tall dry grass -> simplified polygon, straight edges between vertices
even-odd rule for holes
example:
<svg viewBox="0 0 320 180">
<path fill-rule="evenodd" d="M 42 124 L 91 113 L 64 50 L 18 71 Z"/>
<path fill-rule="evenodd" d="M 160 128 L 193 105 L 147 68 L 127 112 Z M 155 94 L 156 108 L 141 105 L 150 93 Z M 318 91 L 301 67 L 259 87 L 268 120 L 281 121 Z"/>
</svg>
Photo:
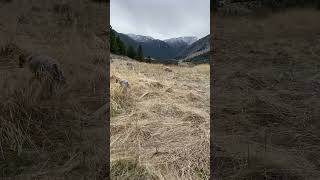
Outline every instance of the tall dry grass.
<svg viewBox="0 0 320 180">
<path fill-rule="evenodd" d="M 111 178 L 116 179 L 130 178 L 133 179 L 209 179 L 209 65 L 200 65 L 192 67 L 173 66 L 169 66 L 172 72 L 165 71 L 166 67 L 160 64 L 152 64 L 137 62 L 128 58 L 114 55 L 112 55 L 111 72 L 111 76 L 115 76 L 121 79 L 128 79 L 130 86 L 127 96 L 121 92 L 117 83 L 111 81 L 111 102 L 114 101 L 110 108 L 119 113 L 113 114 L 111 121 Z"/>
<path fill-rule="evenodd" d="M 213 173 L 213 178 L 230 179 L 319 179 L 319 163 L 313 159 L 319 155 L 319 135 L 317 119 L 319 114 L 312 109 L 319 107 L 315 95 L 318 88 L 317 81 L 317 69 L 319 58 L 318 31 L 320 27 L 316 22 L 320 14 L 318 10 L 307 9 L 292 9 L 278 13 L 270 14 L 260 17 L 254 15 L 246 17 L 214 17 L 215 21 L 211 26 L 217 36 L 213 40 L 215 51 L 213 57 L 215 61 L 215 69 L 213 73 L 215 77 L 214 112 L 214 127 L 213 127 L 215 147 L 213 152 L 215 155 L 214 159 L 216 166 Z"/>
<path fill-rule="evenodd" d="M 105 148 L 105 141 L 104 114 L 95 114 L 97 109 L 105 107 L 107 96 L 106 84 L 108 63 L 107 50 L 107 42 L 98 37 L 99 33 L 107 27 L 106 23 L 108 8 L 91 1 L 31 1 L 22 0 L 5 3 L 0 2 L 0 49 L 0 67 L 1 71 L 0 86 L 0 161 L 1 177 L 22 178 L 68 178 L 74 179 L 83 178 L 98 179 L 106 176 L 105 171 L 106 164 L 100 160 L 106 152 Z M 27 69 L 18 69 L 18 61 L 19 49 L 26 49 L 51 56 L 60 62 L 67 80 L 67 85 L 61 89 L 53 96 L 42 97 L 49 92 L 45 85 L 33 79 L 33 74 Z"/>
</svg>

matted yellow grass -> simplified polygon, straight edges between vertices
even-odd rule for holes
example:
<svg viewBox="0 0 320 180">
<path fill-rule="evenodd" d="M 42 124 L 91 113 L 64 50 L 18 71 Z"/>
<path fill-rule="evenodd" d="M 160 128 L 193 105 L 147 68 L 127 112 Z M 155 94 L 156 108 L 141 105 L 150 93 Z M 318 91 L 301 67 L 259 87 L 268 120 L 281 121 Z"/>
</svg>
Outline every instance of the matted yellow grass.
<svg viewBox="0 0 320 180">
<path fill-rule="evenodd" d="M 210 126 L 209 118 L 210 80 L 209 65 L 199 65 L 194 67 L 168 66 L 173 72 L 165 71 L 165 65 L 159 64 L 150 64 L 138 62 L 124 57 L 111 55 L 112 62 L 110 68 L 111 74 L 123 79 L 127 79 L 131 87 L 126 96 L 121 94 L 119 90 L 119 86 L 115 83 L 111 83 L 111 111 L 119 112 L 111 116 L 111 163 L 126 160 L 130 160 L 145 168 L 147 173 L 151 174 L 154 179 L 164 179 L 168 180 L 173 179 L 209 179 L 209 139 Z M 119 174 L 111 172 L 113 179 L 120 179 Z M 147 179 L 147 176 L 138 176 L 141 178 Z M 126 177 L 134 177 L 127 174 Z"/>
</svg>

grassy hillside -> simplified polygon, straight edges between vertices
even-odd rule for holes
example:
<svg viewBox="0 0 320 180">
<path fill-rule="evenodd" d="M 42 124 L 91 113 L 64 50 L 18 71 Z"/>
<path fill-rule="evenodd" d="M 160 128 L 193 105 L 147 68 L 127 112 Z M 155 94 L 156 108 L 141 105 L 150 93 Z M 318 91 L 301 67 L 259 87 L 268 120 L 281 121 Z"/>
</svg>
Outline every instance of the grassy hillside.
<svg viewBox="0 0 320 180">
<path fill-rule="evenodd" d="M 210 52 L 204 52 L 206 53 L 200 52 L 200 55 L 197 55 L 195 52 L 194 56 L 191 56 L 185 59 L 181 60 L 181 62 L 189 62 L 193 64 L 209 64 L 210 62 Z"/>
<path fill-rule="evenodd" d="M 107 88 L 104 82 L 107 78 L 107 45 L 104 36 L 100 36 L 107 26 L 108 10 L 105 3 L 98 3 L 90 0 L 78 1 L 71 0 L 63 1 L 37 0 L 31 1 L 25 0 L 0 1 L 0 127 L 0 177 L 10 177 L 14 179 L 61 179 L 102 178 L 106 167 L 101 160 L 106 152 L 105 142 L 104 114 L 95 111 L 101 107 L 106 109 Z M 58 60 L 61 64 L 67 80 L 67 86 L 59 91 L 57 95 L 49 99 L 42 99 L 40 95 L 48 93 L 38 81 L 31 81 L 32 73 L 27 69 L 18 68 L 18 53 L 20 49 L 26 49 L 48 55 Z"/>
<path fill-rule="evenodd" d="M 261 17 L 252 16 L 244 17 L 215 17 L 211 26 L 215 32 L 214 47 L 214 59 L 215 67 L 212 74 L 215 79 L 213 99 L 214 126 L 211 130 L 214 134 L 215 158 L 214 178 L 223 179 L 320 179 L 320 163 L 319 159 L 320 153 L 319 109 L 320 107 L 319 98 L 320 36 L 319 32 L 320 28 L 318 21 L 320 12 L 312 9 L 296 9 Z"/>
<path fill-rule="evenodd" d="M 127 79 L 131 86 L 128 91 L 128 94 L 123 94 L 118 83 L 111 81 L 111 143 L 111 177 L 115 179 L 123 179 L 127 177 L 138 179 L 153 179 L 174 180 L 179 179 L 184 180 L 209 179 L 209 132 L 210 128 L 209 123 L 209 101 L 210 97 L 209 88 L 209 64 L 190 67 L 185 67 L 172 65 L 167 67 L 161 64 L 152 64 L 142 63 L 120 56 L 112 56 L 111 71 L 111 77 L 115 76 L 121 79 Z"/>
</svg>

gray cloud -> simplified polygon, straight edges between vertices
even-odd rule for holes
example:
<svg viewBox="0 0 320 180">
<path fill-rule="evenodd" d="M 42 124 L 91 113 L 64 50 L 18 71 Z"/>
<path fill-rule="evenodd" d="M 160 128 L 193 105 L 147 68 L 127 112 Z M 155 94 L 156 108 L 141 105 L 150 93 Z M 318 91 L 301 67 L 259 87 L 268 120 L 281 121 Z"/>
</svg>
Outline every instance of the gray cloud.
<svg viewBox="0 0 320 180">
<path fill-rule="evenodd" d="M 150 36 L 159 39 L 164 39 L 182 36 L 194 36 L 201 38 L 209 34 L 210 32 L 210 0 L 111 0 L 110 5 L 110 13 L 111 17 L 110 22 L 114 29 L 122 33 L 131 33 Z"/>
</svg>

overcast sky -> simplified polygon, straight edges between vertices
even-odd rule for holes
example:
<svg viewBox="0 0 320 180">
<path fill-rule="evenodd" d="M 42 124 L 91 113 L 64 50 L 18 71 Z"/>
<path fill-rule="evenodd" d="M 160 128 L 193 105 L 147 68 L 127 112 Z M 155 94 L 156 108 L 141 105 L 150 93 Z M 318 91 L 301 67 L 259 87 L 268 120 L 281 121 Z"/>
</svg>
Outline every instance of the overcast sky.
<svg viewBox="0 0 320 180">
<path fill-rule="evenodd" d="M 123 33 L 131 33 L 150 36 L 162 40 L 175 37 L 186 36 L 194 36 L 201 38 L 209 34 L 210 32 L 210 0 L 111 0 L 110 5 L 110 11 L 111 17 L 110 22 L 112 27 L 117 31 Z"/>
</svg>

